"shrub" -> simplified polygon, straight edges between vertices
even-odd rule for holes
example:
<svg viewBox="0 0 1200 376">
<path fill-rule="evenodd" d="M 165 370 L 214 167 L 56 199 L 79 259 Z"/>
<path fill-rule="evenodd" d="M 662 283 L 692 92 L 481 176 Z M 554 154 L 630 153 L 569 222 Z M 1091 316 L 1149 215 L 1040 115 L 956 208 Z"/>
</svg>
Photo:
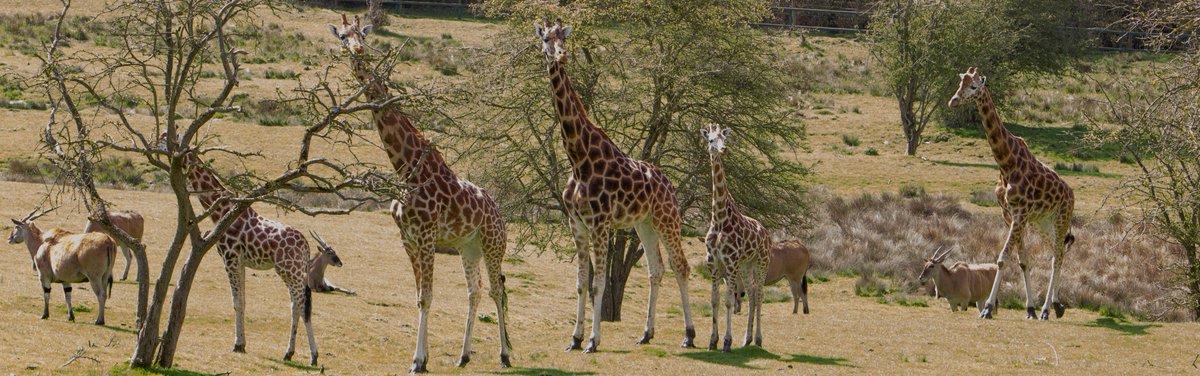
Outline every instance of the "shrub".
<svg viewBox="0 0 1200 376">
<path fill-rule="evenodd" d="M 866 155 L 871 156 L 879 156 L 880 154 L 878 150 L 872 147 L 873 148 L 868 148 L 865 152 Z"/>
<path fill-rule="evenodd" d="M 852 147 L 856 147 L 861 144 L 860 139 L 856 136 L 846 134 L 842 134 L 842 139 L 845 144 Z"/>
<path fill-rule="evenodd" d="M 927 195 L 925 189 L 922 185 L 915 183 L 905 183 L 899 187 L 899 192 L 902 197 L 909 198 L 915 198 L 925 196 Z"/>
</svg>

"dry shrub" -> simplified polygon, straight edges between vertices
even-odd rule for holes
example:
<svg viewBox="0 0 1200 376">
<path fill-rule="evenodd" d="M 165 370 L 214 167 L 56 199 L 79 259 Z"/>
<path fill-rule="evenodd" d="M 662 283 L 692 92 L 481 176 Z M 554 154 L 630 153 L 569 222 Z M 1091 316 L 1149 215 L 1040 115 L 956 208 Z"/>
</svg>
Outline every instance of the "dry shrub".
<svg viewBox="0 0 1200 376">
<path fill-rule="evenodd" d="M 807 241 L 812 253 L 812 268 L 819 273 L 849 273 L 890 278 L 891 287 L 905 293 L 923 291 L 917 283 L 923 260 L 939 247 L 954 247 L 948 262 L 993 263 L 1006 237 L 1007 228 L 999 214 L 973 214 L 962 208 L 957 197 L 942 195 L 923 195 L 907 198 L 887 193 L 878 195 L 868 194 L 848 199 L 822 193 L 825 197 L 818 209 L 818 223 Z M 1066 255 L 1060 275 L 1059 294 L 1062 301 L 1070 306 L 1132 315 L 1138 318 L 1175 321 L 1191 319 L 1187 310 L 1173 303 L 1181 298 L 1182 280 L 1174 267 L 1182 263 L 1181 251 L 1157 238 L 1148 228 L 1122 219 L 1118 216 L 1094 221 L 1078 220 L 1072 231 L 1077 239 Z M 1031 230 L 1026 237 L 1026 251 L 1037 307 L 1041 307 L 1049 276 L 1051 250 L 1043 245 L 1039 231 Z M 1024 300 L 1024 289 L 1016 262 L 1016 254 L 1011 252 L 1004 272 L 1000 301 L 1008 299 Z"/>
</svg>

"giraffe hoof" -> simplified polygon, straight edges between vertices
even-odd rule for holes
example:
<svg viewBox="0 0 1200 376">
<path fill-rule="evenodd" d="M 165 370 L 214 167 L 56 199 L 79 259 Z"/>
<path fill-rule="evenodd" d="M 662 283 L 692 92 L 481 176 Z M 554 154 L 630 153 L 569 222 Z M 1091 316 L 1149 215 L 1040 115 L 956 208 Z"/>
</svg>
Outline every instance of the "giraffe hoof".
<svg viewBox="0 0 1200 376">
<path fill-rule="evenodd" d="M 756 336 L 754 341 L 755 345 L 755 346 L 762 347 L 762 337 L 760 336 Z"/>
<path fill-rule="evenodd" d="M 509 355 L 505 354 L 501 354 L 501 367 L 504 368 L 510 368 L 512 367 Z"/>
<path fill-rule="evenodd" d="M 426 367 L 426 362 L 423 360 L 414 360 L 414 364 L 410 368 L 409 373 L 415 374 L 418 373 L 427 373 L 428 371 Z"/>
<path fill-rule="evenodd" d="M 637 341 L 637 344 L 648 344 L 650 341 L 654 336 L 654 334 L 652 330 L 647 330 L 649 331 L 645 331 L 643 337 Z"/>
<path fill-rule="evenodd" d="M 1049 320 L 1049 310 L 1048 308 L 1041 310 L 1040 320 Z"/>
<path fill-rule="evenodd" d="M 310 364 L 311 367 L 316 367 L 318 364 L 318 356 L 317 354 L 313 354 L 311 357 Z"/>
<path fill-rule="evenodd" d="M 68 321 L 73 322 L 75 322 L 75 318 L 73 314 L 69 315 L 69 317 Z"/>
<path fill-rule="evenodd" d="M 1058 302 L 1054 302 L 1052 305 L 1055 312 L 1055 317 L 1058 318 L 1062 318 L 1065 312 L 1066 307 L 1065 305 Z"/>
<path fill-rule="evenodd" d="M 49 314 L 48 313 L 44 313 L 40 318 L 44 320 L 49 318 Z"/>
<path fill-rule="evenodd" d="M 694 340 L 695 336 L 695 329 L 690 327 L 685 329 L 685 340 L 682 342 L 681 347 L 686 348 L 695 348 Z"/>
<path fill-rule="evenodd" d="M 285 361 L 291 361 L 292 358 L 294 354 L 294 352 L 289 351 L 284 354 L 282 359 Z"/>
<path fill-rule="evenodd" d="M 99 320 L 95 321 L 95 325 L 99 325 L 101 326 L 105 325 L 105 320 L 101 319 L 97 319 Z"/>
<path fill-rule="evenodd" d="M 583 353 L 593 353 L 597 352 L 598 345 L 598 341 L 594 339 L 593 338 L 590 342 L 589 340 L 589 344 L 584 350 L 583 348 Z"/>
<path fill-rule="evenodd" d="M 716 340 L 715 338 L 711 340 L 708 347 L 709 350 L 717 350 L 717 338 Z"/>
<path fill-rule="evenodd" d="M 581 345 L 582 341 L 582 338 L 578 337 L 572 337 L 572 342 L 569 346 L 565 351 L 569 352 L 573 350 L 580 350 L 582 349 Z"/>
<path fill-rule="evenodd" d="M 743 345 L 741 346 L 744 347 L 749 347 L 752 343 L 752 338 L 750 337 L 745 338 Z"/>
<path fill-rule="evenodd" d="M 460 359 L 456 366 L 460 368 L 465 367 L 470 361 L 470 356 L 468 355 L 463 355 Z"/>
<path fill-rule="evenodd" d="M 731 352 L 732 338 L 725 338 L 722 349 L 721 351 L 727 353 Z"/>
<path fill-rule="evenodd" d="M 994 318 L 993 317 L 993 312 L 992 314 L 993 308 L 994 310 L 992 303 L 988 303 L 981 312 L 980 315 L 981 318 L 990 319 Z"/>
<path fill-rule="evenodd" d="M 1036 319 L 1036 315 L 1035 308 L 1033 307 L 1026 307 L 1027 313 L 1026 319 Z"/>
<path fill-rule="evenodd" d="M 236 353 L 244 353 L 246 352 L 245 348 L 245 344 L 235 344 L 232 351 Z"/>
</svg>

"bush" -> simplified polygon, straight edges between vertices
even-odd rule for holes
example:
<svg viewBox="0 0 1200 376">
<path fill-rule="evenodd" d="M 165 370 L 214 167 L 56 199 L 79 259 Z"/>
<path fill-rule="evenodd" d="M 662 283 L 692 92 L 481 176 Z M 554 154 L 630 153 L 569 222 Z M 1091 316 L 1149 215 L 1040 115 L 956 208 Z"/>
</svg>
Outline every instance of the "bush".
<svg viewBox="0 0 1200 376">
<path fill-rule="evenodd" d="M 856 147 L 861 144 L 860 139 L 856 136 L 846 134 L 842 134 L 842 139 L 845 144 L 852 147 Z"/>
<path fill-rule="evenodd" d="M 273 68 L 268 68 L 264 75 L 266 79 L 295 79 L 299 78 L 300 74 L 290 69 L 281 70 L 277 70 Z"/>
<path fill-rule="evenodd" d="M 922 185 L 915 183 L 906 183 L 901 185 L 899 189 L 899 193 L 902 197 L 907 198 L 913 198 L 922 197 L 927 195 L 925 189 Z"/>
<path fill-rule="evenodd" d="M 873 148 L 868 148 L 865 152 L 866 155 L 871 156 L 879 156 L 880 154 L 878 150 L 872 147 Z"/>
<path fill-rule="evenodd" d="M 879 279 L 887 278 L 889 288 L 908 294 L 920 290 L 916 280 L 924 259 L 939 247 L 955 247 L 949 262 L 993 263 L 1008 232 L 999 214 L 976 215 L 962 208 L 958 199 L 942 195 L 928 195 L 905 199 L 890 194 L 864 195 L 848 199 L 827 196 L 818 210 L 816 226 L 807 240 L 814 274 L 864 275 L 856 285 L 856 294 L 872 295 L 881 290 Z M 1171 302 L 1184 297 L 1180 276 L 1167 266 L 1183 263 L 1182 251 L 1162 239 L 1149 227 L 1114 216 L 1089 221 L 1076 216 L 1080 224 L 1073 229 L 1076 239 L 1068 253 L 1069 259 L 1060 272 L 1059 294 L 1063 303 L 1073 307 L 1104 307 L 1112 313 L 1118 312 L 1139 318 L 1180 321 L 1192 319 L 1190 311 Z M 1031 280 L 1040 306 L 1048 280 L 1050 251 L 1034 230 L 1026 236 L 1026 255 L 1030 256 Z M 1024 292 L 1020 275 L 1016 268 L 1007 268 L 1003 274 L 1000 302 L 1014 301 L 1023 310 Z"/>
</svg>

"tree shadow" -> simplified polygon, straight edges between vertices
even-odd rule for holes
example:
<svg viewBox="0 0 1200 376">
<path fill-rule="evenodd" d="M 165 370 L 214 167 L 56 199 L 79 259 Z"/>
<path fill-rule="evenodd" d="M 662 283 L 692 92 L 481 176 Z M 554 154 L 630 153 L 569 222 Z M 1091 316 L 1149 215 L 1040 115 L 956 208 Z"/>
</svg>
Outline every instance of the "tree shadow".
<svg viewBox="0 0 1200 376">
<path fill-rule="evenodd" d="M 134 334 L 135 336 L 138 332 L 132 329 L 118 326 L 109 325 L 105 324 L 106 325 L 98 325 L 101 327 L 109 329 L 115 331 L 130 334 Z"/>
<path fill-rule="evenodd" d="M 129 362 L 126 361 L 113 367 L 107 374 L 131 374 L 136 375 L 147 374 L 171 376 L 209 376 L 214 374 L 201 372 L 178 368 L 162 368 L 154 366 L 145 368 L 133 369 L 129 368 Z"/>
<path fill-rule="evenodd" d="M 492 372 L 493 374 L 502 375 L 513 375 L 536 376 L 574 376 L 595 375 L 597 372 L 589 371 L 569 371 L 551 368 L 526 368 L 520 367 L 518 368 L 513 368 L 501 371 Z"/>
<path fill-rule="evenodd" d="M 772 353 L 758 346 L 750 346 L 735 349 L 728 353 L 717 351 L 697 351 L 680 353 L 681 356 L 708 363 L 731 366 L 748 369 L 763 369 L 747 364 L 752 361 L 761 359 L 772 360 L 788 363 L 803 363 L 817 365 L 827 365 L 857 368 L 856 366 L 846 363 L 847 358 L 831 357 L 823 357 L 814 355 L 798 354 L 790 354 L 786 357 Z"/>
<path fill-rule="evenodd" d="M 1099 160 L 1115 160 L 1119 158 L 1120 148 L 1114 143 L 1104 143 L 1099 147 L 1085 143 L 1080 143 L 1079 140 L 1085 139 L 1091 131 L 1085 127 L 1029 126 L 1008 122 L 1003 125 L 1013 134 L 1024 138 L 1035 154 L 1045 154 L 1062 159 Z M 977 125 L 970 127 L 957 127 L 945 128 L 948 132 L 960 137 L 982 139 L 987 139 L 982 127 Z"/>
<path fill-rule="evenodd" d="M 1147 329 L 1161 327 L 1161 324 L 1137 324 L 1126 320 L 1107 317 L 1101 317 L 1092 322 L 1078 325 L 1089 327 L 1094 327 L 1105 328 L 1119 331 L 1127 335 L 1148 335 Z"/>
</svg>

